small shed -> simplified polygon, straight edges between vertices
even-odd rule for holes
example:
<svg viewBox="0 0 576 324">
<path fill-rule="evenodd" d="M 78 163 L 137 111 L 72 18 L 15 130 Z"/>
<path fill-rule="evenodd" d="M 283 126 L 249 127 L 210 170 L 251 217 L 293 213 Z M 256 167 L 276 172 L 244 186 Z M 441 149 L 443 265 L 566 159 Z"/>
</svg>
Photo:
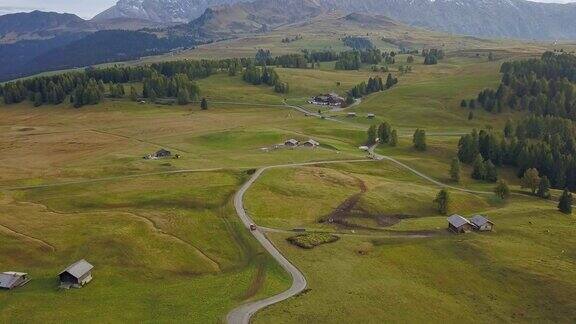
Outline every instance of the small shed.
<svg viewBox="0 0 576 324">
<path fill-rule="evenodd" d="M 312 139 L 310 139 L 302 144 L 302 146 L 307 147 L 314 148 L 319 146 L 320 144 L 320 143 Z"/>
<path fill-rule="evenodd" d="M 172 156 L 172 153 L 170 151 L 163 149 L 161 149 L 155 153 L 154 156 L 157 158 L 167 158 Z"/>
<path fill-rule="evenodd" d="M 482 215 L 476 215 L 470 219 L 471 223 L 474 225 L 474 229 L 478 231 L 492 231 L 494 228 L 494 223 Z"/>
<path fill-rule="evenodd" d="M 17 272 L 4 272 L 0 274 L 0 289 L 11 290 L 22 286 L 29 282 L 30 280 L 27 273 Z"/>
<path fill-rule="evenodd" d="M 356 117 L 357 115 L 357 114 L 353 112 L 351 112 L 347 113 L 347 116 L 350 117 Z"/>
<path fill-rule="evenodd" d="M 377 116 L 376 115 L 372 113 L 368 113 L 367 116 L 368 119 L 373 119 Z"/>
<path fill-rule="evenodd" d="M 459 234 L 462 233 L 467 233 L 473 230 L 474 227 L 472 223 L 467 219 L 462 216 L 456 214 L 451 216 L 447 219 L 448 221 L 448 228 L 452 231 Z"/>
<path fill-rule="evenodd" d="M 284 142 L 285 147 L 286 146 L 291 147 L 295 147 L 299 145 L 299 141 L 295 139 L 290 139 Z"/>
<path fill-rule="evenodd" d="M 71 265 L 60 273 L 59 276 L 60 286 L 66 288 L 80 288 L 88 283 L 92 280 L 92 270 L 94 267 L 90 263 L 83 259 Z"/>
</svg>

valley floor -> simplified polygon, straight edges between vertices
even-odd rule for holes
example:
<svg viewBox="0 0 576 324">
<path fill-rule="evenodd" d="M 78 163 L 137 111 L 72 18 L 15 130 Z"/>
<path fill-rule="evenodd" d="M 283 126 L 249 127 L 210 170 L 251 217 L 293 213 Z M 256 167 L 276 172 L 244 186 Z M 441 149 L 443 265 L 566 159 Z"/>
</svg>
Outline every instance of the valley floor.
<svg viewBox="0 0 576 324">
<path fill-rule="evenodd" d="M 247 192 L 244 201 L 248 213 L 286 257 L 305 274 L 309 288 L 297 296 L 255 314 L 255 323 L 348 322 L 574 322 L 576 318 L 576 253 L 576 218 L 558 213 L 554 203 L 516 194 L 504 203 L 493 195 L 452 190 L 451 212 L 466 215 L 484 213 L 496 223 L 496 232 L 455 236 L 446 231 L 446 217 L 437 213 L 432 203 L 440 187 L 392 161 L 345 162 L 368 159 L 358 147 L 364 143 L 369 124 L 389 121 L 401 134 L 398 147 L 380 146 L 375 153 L 388 156 L 441 182 L 466 189 L 491 192 L 494 185 L 469 179 L 470 167 L 464 165 L 460 184 L 449 181 L 449 168 L 460 135 L 488 125 L 500 130 L 511 113 L 497 116 L 477 109 L 475 118 L 468 121 L 468 110 L 459 107 L 460 99 L 474 97 L 478 91 L 498 84 L 498 63 L 479 58 L 453 56 L 434 66 L 417 65 L 414 72 L 401 76 L 397 87 L 369 96 L 353 109 L 359 116 L 350 119 L 345 111 L 323 113 L 328 119 L 306 116 L 283 102 L 316 112 L 317 108 L 306 105 L 306 98 L 324 91 L 343 92 L 374 74 L 368 67 L 353 72 L 335 71 L 327 64 L 319 70 L 277 69 L 282 79 L 294 85 L 287 99 L 274 93 L 270 87 L 248 85 L 239 78 L 220 73 L 198 82 L 211 107 L 202 112 L 196 104 L 176 107 L 108 100 L 98 105 L 74 109 L 67 104 L 34 108 L 29 103 L 0 107 L 0 271 L 25 271 L 33 280 L 22 289 L 0 293 L 0 322 L 223 322 L 227 314 L 237 306 L 277 294 L 290 286 L 292 280 L 243 227 L 234 210 L 233 196 L 257 169 L 268 166 L 330 161 L 342 163 L 289 166 L 267 170 Z M 57 273 L 82 257 L 95 265 L 94 280 L 82 290 L 57 290 Z M 296 228 L 337 235 L 340 240 L 306 251 L 286 242 Z M 290 138 L 319 141 L 319 148 L 269 149 Z M 416 127 L 428 130 L 428 150 L 420 153 L 412 148 L 411 137 Z M 145 160 L 141 157 L 163 148 L 181 155 L 180 159 Z M 512 169 L 499 170 L 517 194 L 521 189 Z M 341 209 L 342 224 L 325 221 Z M 375 120 L 367 120 L 366 113 L 375 113 Z"/>
</svg>

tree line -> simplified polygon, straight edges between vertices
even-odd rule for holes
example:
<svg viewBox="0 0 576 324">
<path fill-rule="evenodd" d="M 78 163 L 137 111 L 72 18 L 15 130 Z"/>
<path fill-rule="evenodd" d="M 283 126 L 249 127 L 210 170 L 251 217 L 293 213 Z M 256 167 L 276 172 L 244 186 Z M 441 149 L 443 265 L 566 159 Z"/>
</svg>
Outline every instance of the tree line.
<svg viewBox="0 0 576 324">
<path fill-rule="evenodd" d="M 137 82 L 141 82 L 145 84 L 143 93 L 135 95 L 146 98 L 177 97 L 179 91 L 188 92 L 191 99 L 195 98 L 199 92 L 198 88 L 192 85 L 192 80 L 207 77 L 221 70 L 233 67 L 240 69 L 253 63 L 253 59 L 226 59 L 222 60 L 177 61 L 157 63 L 143 66 L 117 66 L 102 68 L 88 68 L 83 71 L 68 72 L 50 76 L 35 77 L 6 83 L 0 87 L 0 94 L 3 98 L 5 104 L 13 104 L 28 100 L 39 106 L 46 104 L 62 104 L 68 96 L 75 107 L 98 103 L 103 99 L 106 92 L 105 84 L 114 85 Z M 120 97 L 125 95 L 123 87 L 111 86 L 109 92 L 111 97 Z M 131 97 L 133 93 L 131 88 Z"/>
<path fill-rule="evenodd" d="M 342 40 L 345 46 L 351 47 L 352 49 L 357 50 L 368 50 L 375 49 L 375 47 L 373 43 L 370 39 L 362 37 L 350 36 L 348 36 L 342 39 Z"/>
<path fill-rule="evenodd" d="M 246 68 L 243 75 L 243 80 L 248 83 L 255 85 L 259 85 L 263 84 L 274 87 L 274 91 L 280 93 L 289 93 L 289 85 L 286 83 L 281 81 L 279 76 L 273 68 L 264 66 L 265 67 L 261 67 L 252 65 Z"/>
<path fill-rule="evenodd" d="M 527 60 L 503 63 L 500 70 L 502 77 L 500 85 L 497 89 L 485 89 L 478 94 L 477 98 L 469 100 L 463 100 L 461 106 L 471 108 L 481 107 L 487 111 L 497 113 L 508 109 L 529 112 L 538 116 L 553 116 L 565 118 L 576 121 L 576 93 L 574 89 L 576 84 L 576 56 L 564 53 L 545 52 L 540 58 Z"/>
<path fill-rule="evenodd" d="M 385 83 L 381 77 L 370 77 L 368 82 L 363 82 L 355 86 L 348 91 L 348 96 L 352 98 L 360 98 L 371 93 L 383 91 L 391 88 L 398 83 L 398 79 L 393 77 L 392 74 L 389 74 Z"/>
<path fill-rule="evenodd" d="M 534 169 L 540 177 L 545 177 L 552 188 L 576 190 L 576 129 L 572 121 L 558 117 L 532 115 L 522 119 L 515 124 L 510 121 L 507 122 L 501 137 L 491 131 L 483 130 L 479 132 L 475 130 L 461 138 L 458 145 L 458 157 L 461 162 L 475 165 L 473 177 L 478 178 L 489 177 L 486 173 L 491 169 L 492 165 L 496 167 L 506 165 L 516 167 L 518 177 L 524 177 L 529 169 Z M 495 181 L 493 177 L 485 180 Z"/>
<path fill-rule="evenodd" d="M 445 55 L 443 50 L 439 49 L 426 49 L 422 50 L 421 55 L 425 58 L 424 60 L 424 64 L 427 65 L 434 65 L 438 63 L 438 61 L 443 59 Z"/>
</svg>

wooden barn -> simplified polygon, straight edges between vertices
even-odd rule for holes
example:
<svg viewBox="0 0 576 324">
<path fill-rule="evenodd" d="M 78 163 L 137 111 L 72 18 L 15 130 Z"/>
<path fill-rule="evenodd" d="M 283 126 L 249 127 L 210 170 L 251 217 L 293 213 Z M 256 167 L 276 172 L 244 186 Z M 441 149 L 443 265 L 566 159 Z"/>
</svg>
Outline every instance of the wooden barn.
<svg viewBox="0 0 576 324">
<path fill-rule="evenodd" d="M 448 228 L 455 233 L 467 233 L 473 230 L 474 227 L 472 223 L 465 218 L 459 215 L 456 214 L 451 216 L 447 219 L 448 221 Z"/>
<path fill-rule="evenodd" d="M 29 282 L 30 280 L 27 273 L 17 272 L 5 272 L 0 274 L 0 289 L 11 290 L 22 286 Z"/>
<path fill-rule="evenodd" d="M 290 139 L 284 142 L 284 144 L 285 146 L 290 147 L 294 147 L 298 146 L 300 142 L 298 140 L 294 139 Z"/>
<path fill-rule="evenodd" d="M 494 223 L 485 217 L 481 215 L 475 215 L 475 216 L 470 219 L 472 220 L 470 220 L 473 225 L 475 230 L 480 231 L 492 231 L 494 228 Z"/>
<path fill-rule="evenodd" d="M 172 156 L 172 153 L 170 151 L 163 149 L 162 149 L 158 151 L 154 154 L 154 157 L 159 158 L 168 158 Z"/>
<path fill-rule="evenodd" d="M 80 288 L 88 283 L 92 280 L 92 269 L 95 267 L 83 259 L 71 265 L 60 273 L 59 276 L 60 286 L 63 288 Z"/>
<path fill-rule="evenodd" d="M 311 148 L 315 148 L 319 146 L 320 144 L 320 143 L 312 139 L 310 139 L 302 144 L 302 146 Z"/>
</svg>

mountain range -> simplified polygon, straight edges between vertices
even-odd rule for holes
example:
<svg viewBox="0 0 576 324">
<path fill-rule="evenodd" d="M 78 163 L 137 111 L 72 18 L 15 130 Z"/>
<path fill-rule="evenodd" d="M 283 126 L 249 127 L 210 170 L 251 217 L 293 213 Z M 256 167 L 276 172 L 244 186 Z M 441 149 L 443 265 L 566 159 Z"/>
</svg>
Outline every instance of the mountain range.
<svg viewBox="0 0 576 324">
<path fill-rule="evenodd" d="M 119 0 L 117 4 L 94 17 L 93 21 L 100 21 L 118 18 L 134 18 L 154 21 L 164 23 L 186 23 L 200 16 L 209 7 L 226 4 L 233 4 L 239 2 L 239 0 Z"/>
<path fill-rule="evenodd" d="M 355 12 L 385 15 L 391 18 L 412 25 L 457 34 L 484 37 L 548 40 L 567 39 L 576 39 L 576 4 L 539 3 L 523 0 L 359 0 L 311 0 L 299 2 L 304 6 L 298 7 L 298 2 L 294 8 L 304 15 L 308 15 L 307 9 L 311 7 L 321 8 L 323 10 L 337 10 L 347 14 Z M 95 17 L 96 21 L 104 19 L 131 17 L 165 23 L 184 22 L 192 21 L 203 14 L 212 16 L 216 12 L 223 12 L 243 1 L 239 0 L 120 0 L 115 6 Z M 286 5 L 294 1 L 284 1 Z M 210 12 L 203 12 L 208 8 Z M 211 7 L 225 5 L 215 8 Z"/>
</svg>

